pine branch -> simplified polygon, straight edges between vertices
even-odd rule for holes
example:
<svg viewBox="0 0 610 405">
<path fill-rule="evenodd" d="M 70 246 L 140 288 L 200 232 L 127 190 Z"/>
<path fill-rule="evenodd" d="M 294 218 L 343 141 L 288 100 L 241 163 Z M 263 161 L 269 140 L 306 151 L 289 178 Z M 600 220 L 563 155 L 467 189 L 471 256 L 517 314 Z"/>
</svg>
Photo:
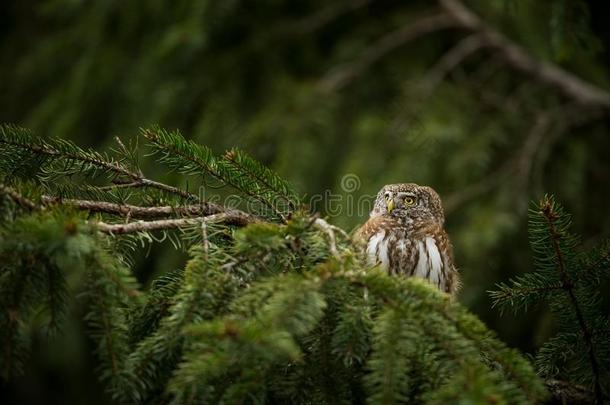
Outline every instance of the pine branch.
<svg viewBox="0 0 610 405">
<path fill-rule="evenodd" d="M 151 129 L 142 129 L 143 135 L 150 141 L 155 153 L 161 156 L 160 161 L 167 164 L 173 169 L 189 175 L 203 175 L 208 174 L 222 183 L 232 187 L 252 199 L 259 202 L 273 211 L 274 215 L 286 222 L 286 217 L 278 210 L 273 198 L 278 189 L 273 187 L 261 185 L 256 176 L 252 176 L 252 159 L 247 160 L 243 155 L 238 158 L 236 154 L 228 153 L 235 160 L 217 159 L 209 148 L 186 139 L 178 131 L 169 132 L 156 127 Z M 278 183 L 274 184 L 288 191 L 289 189 L 285 182 L 274 174 L 266 180 Z M 272 172 L 261 165 L 261 171 L 256 175 L 261 175 Z M 247 170 L 242 167 L 245 162 Z M 234 165 L 240 161 L 239 167 Z M 270 187 L 272 192 L 268 193 Z"/>
<path fill-rule="evenodd" d="M 144 219 L 177 216 L 184 216 L 188 217 L 199 216 L 204 216 L 221 213 L 225 211 L 224 207 L 218 205 L 210 202 L 205 202 L 199 204 L 172 206 L 139 206 L 127 204 L 121 204 L 102 201 L 71 199 L 66 199 L 45 195 L 41 198 L 45 205 L 64 205 L 86 211 L 112 214 L 130 218 L 139 218 Z"/>
<path fill-rule="evenodd" d="M 497 285 L 498 290 L 488 292 L 493 301 L 492 307 L 499 306 L 503 312 L 506 307 L 511 307 L 516 311 L 522 307 L 526 310 L 529 302 L 544 296 L 555 291 L 564 289 L 563 285 L 548 285 L 537 287 L 526 285 L 521 285 L 517 280 L 510 285 L 511 286 L 501 283 Z"/>
<path fill-rule="evenodd" d="M 0 129 L 0 146 L 4 145 L 8 149 L 4 150 L 0 149 L 0 156 L 7 155 L 7 159 L 13 153 L 12 148 L 27 152 L 39 157 L 46 157 L 64 162 L 64 171 L 74 172 L 74 162 L 80 162 L 81 166 L 76 169 L 81 172 L 90 171 L 94 173 L 99 170 L 113 175 L 112 181 L 123 185 L 127 184 L 131 187 L 150 187 L 189 199 L 197 199 L 196 196 L 184 190 L 146 178 L 142 174 L 129 170 L 118 162 L 107 158 L 94 150 L 83 150 L 72 142 L 62 139 L 43 140 L 32 136 L 28 130 L 14 126 L 1 124 Z M 131 179 L 128 183 L 123 179 Z"/>
<path fill-rule="evenodd" d="M 227 211 L 198 218 L 167 219 L 163 220 L 133 222 L 125 224 L 110 224 L 103 222 L 91 222 L 101 231 L 113 235 L 127 234 L 132 233 L 184 228 L 190 226 L 200 224 L 203 222 L 212 223 L 225 223 L 231 225 L 243 226 L 254 222 L 257 220 L 250 215 L 240 211 Z"/>
<path fill-rule="evenodd" d="M 0 183 L 0 193 L 5 194 L 20 206 L 29 210 L 32 211 L 39 209 L 40 207 L 35 203 L 31 200 L 25 197 L 12 188 Z"/>
<path fill-rule="evenodd" d="M 257 161 L 253 159 L 243 152 L 237 149 L 232 149 L 224 154 L 223 158 L 237 169 L 248 176 L 253 181 L 260 184 L 261 188 L 285 201 L 288 205 L 289 212 L 294 211 L 299 203 L 299 200 L 291 185 L 271 170 Z M 272 205 L 276 206 L 277 204 L 271 201 Z"/>
<path fill-rule="evenodd" d="M 586 344 L 593 374 L 594 391 L 597 403 L 603 403 L 603 395 L 600 380 L 600 373 L 599 362 L 596 355 L 592 338 L 592 333 L 584 318 L 582 310 L 575 294 L 575 283 L 571 278 L 568 272 L 565 258 L 559 243 L 563 236 L 557 232 L 556 223 L 558 216 L 554 208 L 554 202 L 548 198 L 545 198 L 540 205 L 541 212 L 547 223 L 548 229 L 558 266 L 558 270 L 560 273 L 563 289 L 567 292 L 570 303 L 574 310 Z"/>
<path fill-rule="evenodd" d="M 90 307 L 86 319 L 100 358 L 101 376 L 117 400 L 124 402 L 227 402 L 262 401 L 323 402 L 360 399 L 413 400 L 452 398 L 463 391 L 472 400 L 491 397 L 508 403 L 544 400 L 545 394 L 530 365 L 522 356 L 506 347 L 473 315 L 423 281 L 394 277 L 365 265 L 347 234 L 324 220 L 297 210 L 282 218 L 286 223 L 265 222 L 249 214 L 210 203 L 182 205 L 133 205 L 120 193 L 98 193 L 90 197 L 62 198 L 44 194 L 30 202 L 38 207 L 31 213 L 18 211 L 26 221 L 21 238 L 13 238 L 10 226 L 0 226 L 0 266 L 5 266 L 5 256 L 15 277 L 0 276 L 0 304 L 11 301 L 21 290 L 19 276 L 33 277 L 44 272 L 23 273 L 20 259 L 36 270 L 43 260 L 29 255 L 26 236 L 34 234 L 43 253 L 55 250 L 63 236 L 66 251 L 52 259 L 58 263 L 74 262 L 74 272 L 86 267 L 88 277 L 85 292 Z M 160 131 L 150 139 L 162 162 L 185 174 L 211 175 L 247 195 L 256 196 L 281 215 L 281 203 L 290 201 L 289 211 L 298 207 L 298 198 L 287 183 L 266 167 L 235 150 L 217 159 L 209 149 L 186 140 L 180 134 Z M 152 232 L 179 229 L 181 240 L 197 240 L 186 268 L 154 282 L 151 291 L 141 292 L 121 256 L 104 248 L 103 242 L 142 240 Z M 39 284 L 43 303 L 61 310 L 62 294 L 48 297 L 52 290 L 63 292 L 62 280 L 52 277 Z M 135 153 L 119 141 L 124 160 L 102 159 L 140 177 Z M 139 187 L 139 180 L 105 169 L 115 183 L 111 188 Z M 103 170 L 89 162 L 81 167 L 65 167 L 58 175 Z M 77 209 L 97 214 L 86 225 L 70 216 Z M 0 328 L 0 335 L 12 352 L 2 356 L 13 360 L 17 339 L 5 339 L 6 328 Z M 40 218 L 52 218 L 63 213 L 69 221 L 53 222 L 53 227 L 39 227 Z M 0 312 L 1 325 L 14 327 L 10 312 Z M 22 203 L 19 192 L 2 188 L 0 192 Z M 61 317 L 61 312 L 50 313 L 50 327 Z M 152 191 L 141 196 L 143 201 L 156 201 Z M 131 235 L 120 238 L 102 238 L 100 234 Z M 216 223 L 242 226 L 230 231 Z M 16 245 L 26 253 L 14 255 Z M 35 302 L 24 295 L 23 304 Z"/>
<path fill-rule="evenodd" d="M 582 386 L 569 383 L 569 382 L 552 379 L 545 381 L 545 384 L 552 396 L 555 403 L 568 404 L 586 404 L 595 403 L 596 399 L 591 394 L 589 390 Z"/>
<path fill-rule="evenodd" d="M 141 295 L 136 281 L 129 270 L 123 267 L 120 262 L 103 249 L 96 249 L 87 257 L 88 281 L 84 294 L 89 299 L 89 313 L 84 317 L 89 329 L 89 333 L 97 343 L 96 351 L 101 363 L 101 368 L 100 378 L 109 384 L 111 390 L 119 390 L 126 386 L 127 382 L 123 373 L 123 364 L 129 352 L 128 339 L 128 329 L 126 310 L 132 306 Z"/>
</svg>

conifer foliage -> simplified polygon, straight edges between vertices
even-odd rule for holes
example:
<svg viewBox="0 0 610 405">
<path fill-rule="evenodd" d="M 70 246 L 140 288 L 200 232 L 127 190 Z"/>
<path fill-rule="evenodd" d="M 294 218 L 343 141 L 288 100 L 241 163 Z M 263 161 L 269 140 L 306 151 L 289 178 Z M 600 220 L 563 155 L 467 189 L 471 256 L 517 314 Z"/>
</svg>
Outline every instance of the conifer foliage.
<svg viewBox="0 0 610 405">
<path fill-rule="evenodd" d="M 67 306 L 74 299 L 85 300 L 87 332 L 96 345 L 100 379 L 117 403 L 362 403 L 449 403 L 459 399 L 467 403 L 537 403 L 548 395 L 528 360 L 501 342 L 481 321 L 447 296 L 418 280 L 393 277 L 366 265 L 358 248 L 344 232 L 306 210 L 289 184 L 241 151 L 233 150 L 219 156 L 173 132 L 152 128 L 141 131 L 158 162 L 191 178 L 194 184 L 201 184 L 208 198 L 219 185 L 253 202 L 250 213 L 202 199 L 200 193 L 149 179 L 138 166 L 140 151 L 117 140 L 119 147 L 106 155 L 60 140 L 35 138 L 26 130 L 4 125 L 0 129 L 1 216 L 0 237 L 0 357 L 3 380 L 21 373 L 28 356 L 30 336 L 44 329 L 51 339 L 61 332 Z M 140 243 L 153 243 L 164 235 L 191 255 L 183 270 L 166 271 L 144 289 L 130 271 L 130 257 Z M 573 239 L 560 239 L 559 249 L 572 248 Z M 563 237 L 566 223 L 559 221 L 554 228 Z M 549 272 L 555 262 L 543 261 Z M 542 350 L 551 358 L 553 350 Z M 595 346 L 598 338 L 588 336 Z"/>
<path fill-rule="evenodd" d="M 535 359 L 537 371 L 544 377 L 576 382 L 592 388 L 596 402 L 602 403 L 610 391 L 610 319 L 602 310 L 602 283 L 608 280 L 610 265 L 610 246 L 606 243 L 589 251 L 581 250 L 580 238 L 570 232 L 571 217 L 553 197 L 546 196 L 531 208 L 529 225 L 531 246 L 534 253 L 536 271 L 516 278 L 508 283 L 500 284 L 498 290 L 490 293 L 496 304 L 503 309 L 511 308 L 515 310 L 524 309 L 540 301 L 547 302 L 557 321 L 558 333 L 541 347 Z"/>
</svg>

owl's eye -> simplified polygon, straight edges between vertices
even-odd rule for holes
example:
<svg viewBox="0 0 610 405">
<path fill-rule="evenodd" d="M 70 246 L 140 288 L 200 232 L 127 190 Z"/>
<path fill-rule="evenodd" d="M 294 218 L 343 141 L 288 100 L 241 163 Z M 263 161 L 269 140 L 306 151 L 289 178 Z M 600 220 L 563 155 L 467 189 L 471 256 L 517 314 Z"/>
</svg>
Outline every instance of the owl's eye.
<svg viewBox="0 0 610 405">
<path fill-rule="evenodd" d="M 405 205 L 410 206 L 414 205 L 415 203 L 415 198 L 413 197 L 405 197 L 404 200 Z"/>
<path fill-rule="evenodd" d="M 384 196 L 385 199 L 388 200 L 391 198 L 391 194 L 388 192 L 386 192 Z"/>
</svg>

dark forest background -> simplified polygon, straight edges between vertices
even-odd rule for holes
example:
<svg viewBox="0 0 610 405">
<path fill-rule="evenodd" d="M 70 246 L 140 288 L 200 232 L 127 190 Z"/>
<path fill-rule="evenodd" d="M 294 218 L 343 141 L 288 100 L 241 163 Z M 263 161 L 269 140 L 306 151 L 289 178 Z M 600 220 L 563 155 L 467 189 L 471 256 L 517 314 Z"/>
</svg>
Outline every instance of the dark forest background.
<svg viewBox="0 0 610 405">
<path fill-rule="evenodd" d="M 311 0 L 181 0 L 85 1 L 72 0 L 20 1 L 0 2 L 0 120 L 31 128 L 40 135 L 68 138 L 85 147 L 111 147 L 115 136 L 134 141 L 140 127 L 153 124 L 180 129 L 185 135 L 220 152 L 236 145 L 267 164 L 309 196 L 329 191 L 352 199 L 375 194 L 385 183 L 412 182 L 433 186 L 445 200 L 448 227 L 464 282 L 459 300 L 478 315 L 509 344 L 531 353 L 555 328 L 545 308 L 532 308 L 526 315 L 498 314 L 487 293 L 499 282 L 533 269 L 526 229 L 528 202 L 551 192 L 574 214 L 574 230 L 585 236 L 585 245 L 591 245 L 610 234 L 610 132 L 608 128 L 610 105 L 610 29 L 602 0 L 502 0 L 466 2 L 480 19 L 475 25 L 457 24 L 448 7 L 454 2 L 374 0 L 331 1 Z M 107 401 L 96 382 L 90 343 L 79 332 L 79 303 L 74 304 L 72 326 L 50 346 L 40 344 L 24 379 L 3 388 L 5 397 L 27 402 L 64 403 L 83 402 L 97 392 L 100 403 Z M 181 266 L 185 256 L 166 243 L 144 252 L 137 266 L 140 281 Z M 365 215 L 344 210 L 329 221 L 350 230 L 365 221 Z M 536 64 L 528 68 L 509 56 L 514 45 Z M 340 183 L 347 174 L 357 176 L 360 186 L 348 194 Z M 150 176 L 172 181 L 172 176 L 158 167 L 143 167 Z M 559 80 L 547 80 L 544 67 L 561 70 Z M 325 214 L 323 203 L 313 207 Z"/>
</svg>

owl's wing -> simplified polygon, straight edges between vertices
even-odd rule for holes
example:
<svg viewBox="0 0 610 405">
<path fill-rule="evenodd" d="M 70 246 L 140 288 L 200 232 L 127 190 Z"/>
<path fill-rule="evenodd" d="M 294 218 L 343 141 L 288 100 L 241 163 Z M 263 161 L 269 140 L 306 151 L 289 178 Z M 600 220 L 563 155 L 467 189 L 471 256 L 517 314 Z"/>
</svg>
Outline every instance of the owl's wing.
<svg viewBox="0 0 610 405">
<path fill-rule="evenodd" d="M 453 247 L 446 232 L 441 227 L 439 232 L 435 235 L 435 241 L 441 253 L 446 280 L 446 292 L 454 296 L 458 289 L 459 289 L 460 283 L 458 271 L 454 263 L 453 254 Z"/>
<path fill-rule="evenodd" d="M 382 224 L 382 219 L 379 217 L 373 217 L 368 220 L 359 228 L 354 232 L 353 237 L 354 241 L 362 243 L 366 243 L 370 238 L 370 237 L 378 232 Z"/>
</svg>

